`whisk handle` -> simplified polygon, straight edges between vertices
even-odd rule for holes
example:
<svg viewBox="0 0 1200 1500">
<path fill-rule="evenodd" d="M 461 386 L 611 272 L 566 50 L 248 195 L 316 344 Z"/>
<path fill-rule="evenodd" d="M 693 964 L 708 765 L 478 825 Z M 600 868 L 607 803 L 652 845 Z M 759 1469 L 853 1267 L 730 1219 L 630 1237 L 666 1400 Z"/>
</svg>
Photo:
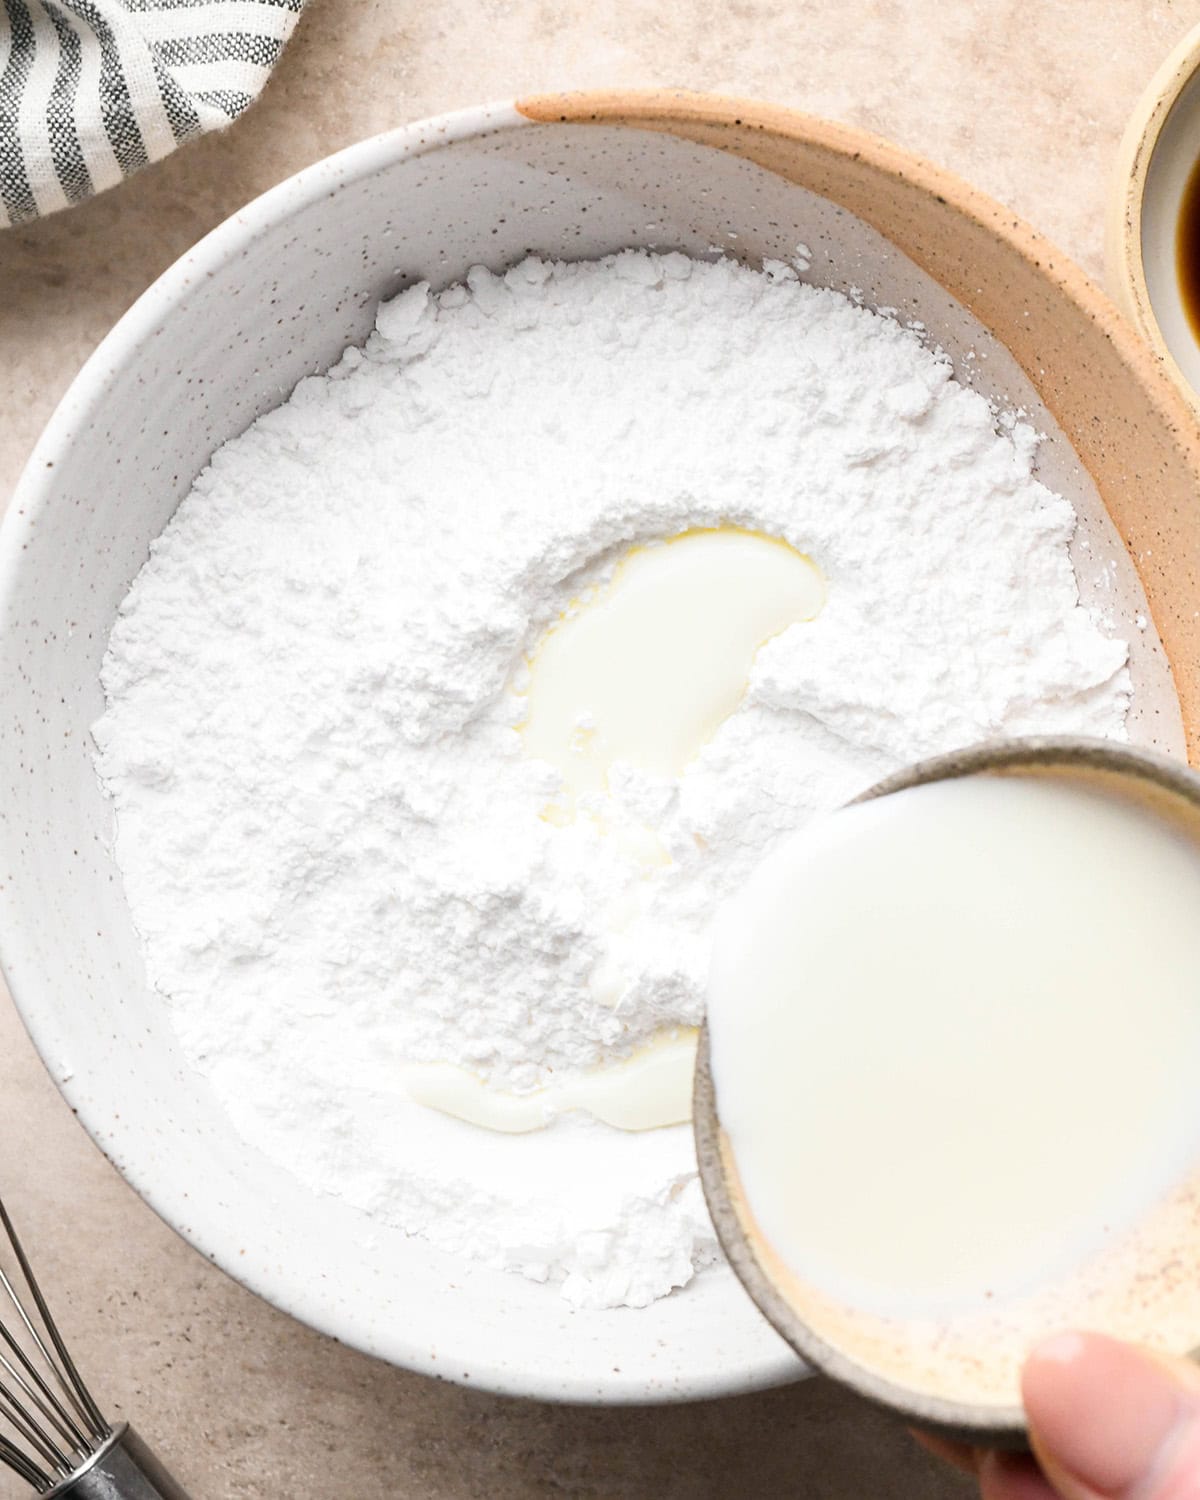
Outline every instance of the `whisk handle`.
<svg viewBox="0 0 1200 1500">
<path fill-rule="evenodd" d="M 42 1500 L 189 1500 L 188 1495 L 170 1476 L 132 1428 L 122 1423 L 98 1450 L 72 1475 L 58 1484 L 44 1496 Z"/>
</svg>

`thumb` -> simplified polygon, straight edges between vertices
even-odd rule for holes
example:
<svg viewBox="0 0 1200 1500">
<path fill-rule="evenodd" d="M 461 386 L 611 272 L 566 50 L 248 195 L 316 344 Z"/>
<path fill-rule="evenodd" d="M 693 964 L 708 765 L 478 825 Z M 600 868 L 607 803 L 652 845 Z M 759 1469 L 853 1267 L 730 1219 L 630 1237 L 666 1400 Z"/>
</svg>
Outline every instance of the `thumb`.
<svg viewBox="0 0 1200 1500">
<path fill-rule="evenodd" d="M 1023 1371 L 1022 1390 L 1033 1446 L 1042 1469 L 1065 1500 L 1196 1500 L 1200 1495 L 1200 1369 L 1187 1361 L 1165 1357 L 1100 1335 L 1068 1333 L 1051 1338 L 1034 1349 Z"/>
</svg>

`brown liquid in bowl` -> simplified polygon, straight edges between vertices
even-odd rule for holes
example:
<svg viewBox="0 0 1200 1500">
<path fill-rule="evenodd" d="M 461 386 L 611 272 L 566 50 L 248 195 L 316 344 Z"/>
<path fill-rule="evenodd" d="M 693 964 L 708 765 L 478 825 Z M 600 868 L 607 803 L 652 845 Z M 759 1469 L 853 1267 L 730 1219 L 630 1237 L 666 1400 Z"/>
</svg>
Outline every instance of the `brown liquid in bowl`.
<svg viewBox="0 0 1200 1500">
<path fill-rule="evenodd" d="M 1190 173 L 1182 199 L 1176 235 L 1176 269 L 1181 298 L 1193 336 L 1200 340 L 1200 161 L 1196 162 Z"/>
</svg>

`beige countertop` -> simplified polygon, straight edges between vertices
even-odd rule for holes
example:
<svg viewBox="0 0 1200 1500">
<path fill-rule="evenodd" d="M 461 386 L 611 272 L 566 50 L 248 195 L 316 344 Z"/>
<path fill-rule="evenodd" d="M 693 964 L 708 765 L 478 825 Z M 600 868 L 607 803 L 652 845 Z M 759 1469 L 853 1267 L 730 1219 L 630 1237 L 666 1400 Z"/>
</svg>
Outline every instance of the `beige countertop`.
<svg viewBox="0 0 1200 1500">
<path fill-rule="evenodd" d="M 227 133 L 207 138 L 84 207 L 0 236 L 0 493 L 7 496 L 43 423 L 90 350 L 146 285 L 190 244 L 249 198 L 328 151 L 391 126 L 458 106 L 545 89 L 666 84 L 761 97 L 870 128 L 951 168 L 1017 209 L 1099 277 L 1107 170 L 1126 117 L 1158 61 L 1200 15 L 1199 0 L 862 0 L 523 0 L 313 0 L 261 102 Z M 112 1414 L 133 1414 L 199 1500 L 270 1500 L 294 1494 L 332 1500 L 594 1497 L 598 1500 L 801 1497 L 808 1500 L 932 1500 L 972 1490 L 918 1452 L 899 1428 L 817 1380 L 763 1395 L 668 1409 L 574 1409 L 496 1398 L 385 1367 L 308 1331 L 233 1284 L 164 1227 L 99 1156 L 52 1087 L 4 996 L 0 1001 L 0 1188 L 19 1219 L 79 1361 Z M 0 1497 L 24 1493 L 0 1477 Z"/>
</svg>

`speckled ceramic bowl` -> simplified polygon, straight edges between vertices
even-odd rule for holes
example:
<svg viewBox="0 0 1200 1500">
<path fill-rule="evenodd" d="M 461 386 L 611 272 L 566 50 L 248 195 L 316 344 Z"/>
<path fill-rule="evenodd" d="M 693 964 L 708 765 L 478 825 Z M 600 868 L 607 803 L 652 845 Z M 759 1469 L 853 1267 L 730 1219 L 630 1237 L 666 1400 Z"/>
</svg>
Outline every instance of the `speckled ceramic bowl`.
<svg viewBox="0 0 1200 1500">
<path fill-rule="evenodd" d="M 417 277 L 445 285 L 480 260 L 497 269 L 531 249 L 576 257 L 649 244 L 707 255 L 713 245 L 752 260 L 809 246 L 810 277 L 922 321 L 981 390 L 1029 411 L 1047 434 L 1040 469 L 1080 509 L 1079 580 L 1130 641 L 1140 706 L 1133 733 L 1176 754 L 1200 745 L 1200 625 L 1193 605 L 1200 566 L 1200 445 L 1185 406 L 1105 300 L 1032 231 L 961 183 L 875 139 L 775 108 L 683 95 L 544 98 L 463 113 L 398 131 L 325 160 L 248 206 L 184 257 L 133 307 L 78 377 L 34 454 L 0 536 L 0 947 L 9 983 L 46 1064 L 97 1141 L 160 1214 L 226 1270 L 283 1308 L 354 1345 L 419 1370 L 518 1394 L 595 1401 L 704 1397 L 795 1378 L 804 1368 L 722 1269 L 644 1311 L 572 1313 L 556 1290 L 458 1261 L 307 1188 L 245 1146 L 176 1047 L 162 1007 L 148 990 L 111 850 L 111 815 L 92 774 L 87 732 L 102 703 L 96 673 L 116 608 L 156 536 L 215 448 L 369 331 L 377 300 Z"/>
<path fill-rule="evenodd" d="M 1084 1327 L 1185 1356 L 1200 1346 L 1200 1164 L 1159 1201 L 1128 1234 L 1088 1261 L 1021 1297 L 998 1303 L 993 1310 L 950 1318 L 883 1318 L 832 1297 L 793 1274 L 763 1237 L 744 1194 L 734 1153 L 720 1123 L 705 1028 L 701 1037 L 695 1087 L 695 1131 L 702 1182 L 718 1234 L 735 1271 L 765 1316 L 795 1349 L 819 1368 L 873 1402 L 957 1441 L 1017 1446 L 1025 1440 L 1025 1421 L 1019 1398 L 1019 1370 L 1025 1354 L 1037 1338 L 1069 1327 Z M 1099 791 L 1161 810 L 1200 842 L 1200 776 L 1177 761 L 1101 741 L 1031 738 L 977 746 L 908 767 L 855 799 L 865 801 L 923 784 L 979 774 L 1014 774 L 1072 778 Z"/>
<path fill-rule="evenodd" d="M 1200 156 L 1200 27 L 1195 27 L 1167 57 L 1145 89 L 1129 121 L 1114 164 L 1106 226 L 1106 272 L 1114 297 L 1150 344 L 1187 399 L 1200 409 L 1200 343 L 1185 310 L 1176 265 L 1176 237 L 1181 208 L 1189 177 Z"/>
</svg>

